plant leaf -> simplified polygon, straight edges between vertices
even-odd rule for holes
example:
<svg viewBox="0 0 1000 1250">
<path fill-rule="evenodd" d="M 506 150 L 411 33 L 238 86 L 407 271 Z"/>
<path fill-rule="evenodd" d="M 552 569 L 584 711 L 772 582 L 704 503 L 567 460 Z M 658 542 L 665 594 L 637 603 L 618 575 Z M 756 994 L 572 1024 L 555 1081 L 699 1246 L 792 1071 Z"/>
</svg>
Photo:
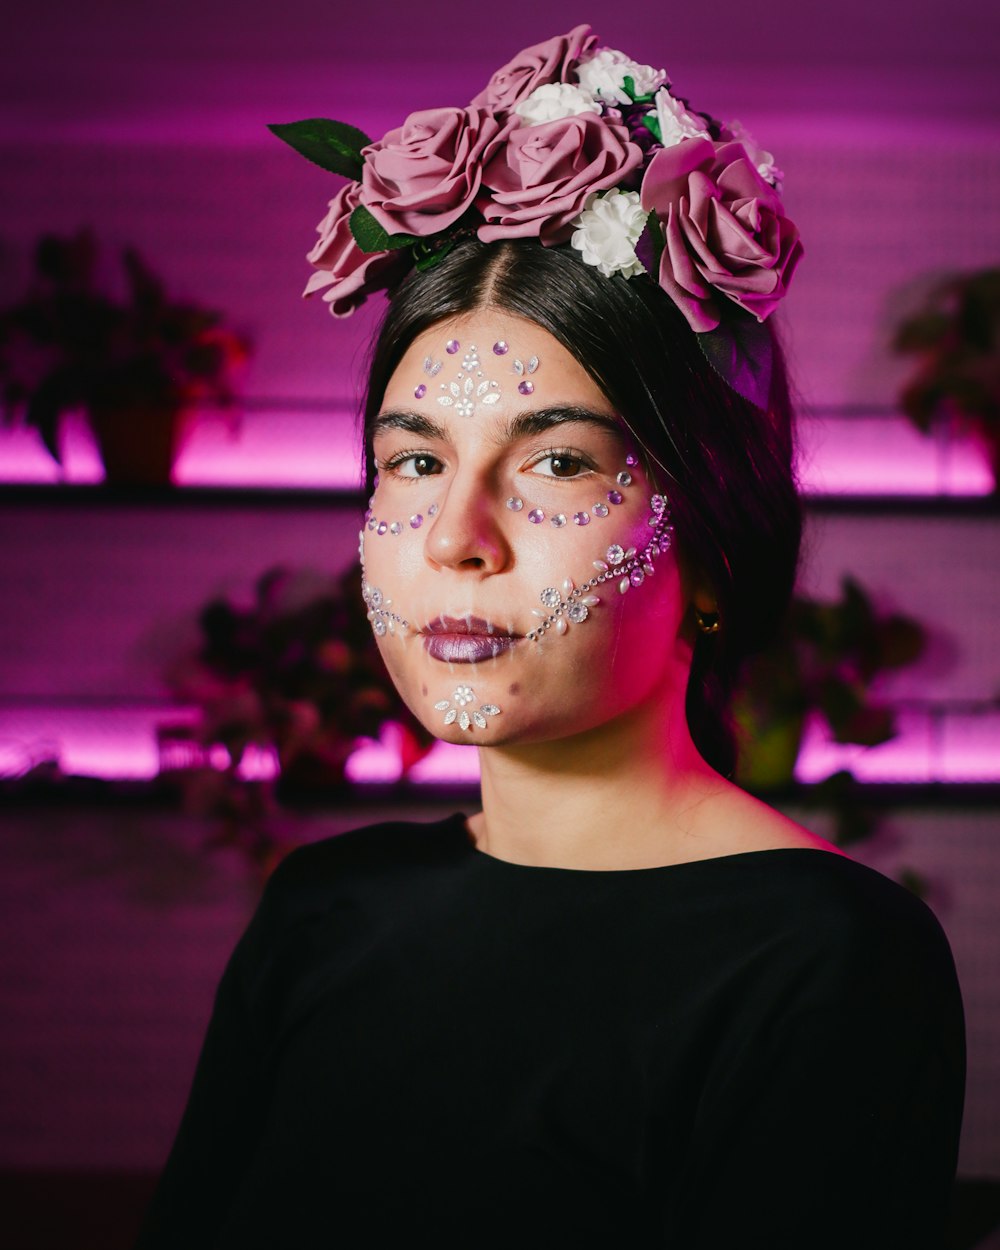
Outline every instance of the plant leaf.
<svg viewBox="0 0 1000 1250">
<path fill-rule="evenodd" d="M 665 245 L 665 238 L 661 223 L 654 209 L 647 214 L 646 224 L 635 246 L 636 255 L 646 271 L 655 282 L 659 282 L 660 261 Z"/>
<path fill-rule="evenodd" d="M 328 171 L 356 180 L 360 178 L 363 163 L 360 151 L 372 142 L 362 131 L 345 123 L 322 118 L 314 118 L 291 123 L 271 124 L 268 129 L 311 162 Z"/>
<path fill-rule="evenodd" d="M 698 334 L 697 338 L 703 354 L 715 370 L 732 389 L 763 411 L 767 411 L 769 402 L 773 355 L 771 336 L 766 326 L 751 315 L 742 313 L 722 321 L 716 329 Z"/>
<path fill-rule="evenodd" d="M 366 254 L 397 250 L 410 246 L 418 242 L 417 236 L 402 234 L 390 235 L 376 220 L 367 208 L 360 204 L 352 213 L 349 222 L 352 235 L 360 250 Z"/>
</svg>

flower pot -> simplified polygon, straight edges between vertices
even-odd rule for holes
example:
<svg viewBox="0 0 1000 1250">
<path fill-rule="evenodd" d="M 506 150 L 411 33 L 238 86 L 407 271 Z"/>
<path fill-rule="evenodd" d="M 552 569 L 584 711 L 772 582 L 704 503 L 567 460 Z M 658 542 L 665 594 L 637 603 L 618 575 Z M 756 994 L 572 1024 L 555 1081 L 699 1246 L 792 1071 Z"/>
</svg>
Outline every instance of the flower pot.
<svg viewBox="0 0 1000 1250">
<path fill-rule="evenodd" d="M 170 485 L 175 464 L 191 423 L 192 415 L 189 409 L 172 405 L 123 406 L 102 405 L 92 407 L 88 414 L 105 470 L 106 483 L 118 485 Z"/>
</svg>

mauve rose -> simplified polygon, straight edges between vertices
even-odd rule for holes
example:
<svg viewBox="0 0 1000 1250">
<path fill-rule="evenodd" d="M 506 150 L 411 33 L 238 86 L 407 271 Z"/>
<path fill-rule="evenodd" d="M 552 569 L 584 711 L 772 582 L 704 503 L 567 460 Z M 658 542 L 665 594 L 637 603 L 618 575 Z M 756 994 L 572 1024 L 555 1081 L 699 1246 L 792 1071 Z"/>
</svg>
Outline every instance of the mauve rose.
<svg viewBox="0 0 1000 1250">
<path fill-rule="evenodd" d="M 580 25 L 565 35 L 555 37 L 523 50 L 504 66 L 494 73 L 486 87 L 471 101 L 471 107 L 484 107 L 496 112 L 507 112 L 541 85 L 566 82 L 579 59 L 596 45 L 597 37 L 591 34 L 589 25 Z"/>
<path fill-rule="evenodd" d="M 495 116 L 480 109 L 443 108 L 412 113 L 401 127 L 390 131 L 380 141 L 363 149 L 362 202 L 389 234 L 409 234 L 422 237 L 442 232 L 456 222 L 474 201 L 479 190 L 481 168 L 503 136 L 506 128 Z"/>
<path fill-rule="evenodd" d="M 477 205 L 488 223 L 478 229 L 479 238 L 486 242 L 518 237 L 539 237 L 543 244 L 552 245 L 566 241 L 574 231 L 572 223 L 591 193 L 619 186 L 642 164 L 642 150 L 631 141 L 627 128 L 589 113 L 515 130 L 483 171 L 484 192 Z"/>
<path fill-rule="evenodd" d="M 330 202 L 327 215 L 317 228 L 320 238 L 306 258 L 318 271 L 309 280 L 304 292 L 305 297 L 324 289 L 324 298 L 334 316 L 343 317 L 350 315 L 372 291 L 391 285 L 406 264 L 406 253 L 384 252 L 365 254 L 357 246 L 350 231 L 349 217 L 360 202 L 358 183 L 351 182 L 344 186 Z"/>
<path fill-rule="evenodd" d="M 785 216 L 778 193 L 760 176 L 742 145 L 734 142 L 716 145 L 709 139 L 687 139 L 655 154 L 645 172 L 641 192 L 642 207 L 656 210 L 667 238 L 660 262 L 659 283 L 675 301 L 696 333 L 715 329 L 721 320 L 716 295 L 724 295 L 763 322 L 782 299 L 803 251 L 796 226 Z"/>
</svg>

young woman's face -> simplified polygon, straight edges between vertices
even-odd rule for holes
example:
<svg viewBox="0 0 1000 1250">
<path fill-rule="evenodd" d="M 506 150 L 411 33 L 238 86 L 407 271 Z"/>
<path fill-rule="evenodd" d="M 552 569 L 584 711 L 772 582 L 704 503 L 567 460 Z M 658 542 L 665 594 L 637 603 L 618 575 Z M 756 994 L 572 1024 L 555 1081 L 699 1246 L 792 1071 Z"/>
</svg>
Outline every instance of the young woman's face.
<svg viewBox="0 0 1000 1250">
<path fill-rule="evenodd" d="M 678 637 L 685 604 L 662 501 L 612 405 L 575 359 L 548 332 L 531 322 L 492 310 L 435 325 L 413 342 L 392 377 L 373 431 L 378 480 L 362 532 L 366 602 L 386 665 L 408 706 L 434 734 L 449 741 L 485 745 L 549 740 L 596 728 L 646 701 L 684 693 Z"/>
</svg>

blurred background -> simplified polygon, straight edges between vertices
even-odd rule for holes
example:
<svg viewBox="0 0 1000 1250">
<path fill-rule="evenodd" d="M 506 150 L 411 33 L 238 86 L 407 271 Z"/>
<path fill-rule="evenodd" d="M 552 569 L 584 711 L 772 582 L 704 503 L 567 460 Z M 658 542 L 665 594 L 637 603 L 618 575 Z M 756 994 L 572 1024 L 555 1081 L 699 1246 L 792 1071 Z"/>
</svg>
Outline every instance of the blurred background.
<svg viewBox="0 0 1000 1250">
<path fill-rule="evenodd" d="M 997 649 L 1000 431 L 1000 17 L 988 0 L 846 0 L 821 8 L 773 0 L 586 12 L 563 0 L 520 1 L 478 10 L 443 4 L 360 6 L 303 0 L 258 5 L 41 1 L 8 18 L 0 58 L 0 380 L 11 403 L 0 425 L 0 988 L 0 1190 L 16 1246 L 124 1247 L 175 1130 L 218 977 L 271 865 L 292 844 L 403 811 L 424 819 L 476 804 L 474 751 L 433 748 L 400 709 L 373 656 L 352 570 L 362 501 L 353 420 L 376 306 L 340 322 L 300 296 L 315 228 L 340 183 L 272 138 L 265 124 L 326 115 L 378 137 L 414 109 L 466 102 L 517 49 L 589 20 L 604 43 L 668 70 L 678 92 L 722 119 L 740 119 L 785 172 L 785 204 L 807 244 L 782 320 L 802 411 L 800 473 L 808 509 L 806 564 L 782 651 L 755 666 L 741 700 L 744 781 L 812 828 L 926 897 L 951 939 L 967 1005 L 970 1069 L 954 1246 L 985 1245 L 1000 1217 L 1000 662 Z M 82 336 L 92 346 L 143 340 L 156 359 L 121 385 L 72 373 Z"/>
</svg>

